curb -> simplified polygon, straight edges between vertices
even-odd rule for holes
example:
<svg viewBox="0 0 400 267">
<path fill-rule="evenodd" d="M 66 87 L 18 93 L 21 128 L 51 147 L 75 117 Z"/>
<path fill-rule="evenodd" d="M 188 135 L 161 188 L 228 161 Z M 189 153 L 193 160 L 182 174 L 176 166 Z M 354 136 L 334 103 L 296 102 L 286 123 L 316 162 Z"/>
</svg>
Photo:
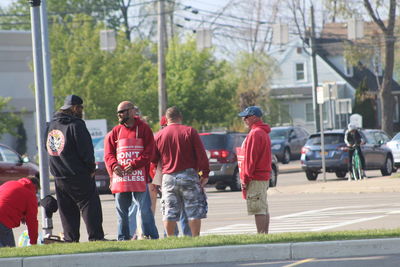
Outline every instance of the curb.
<svg viewBox="0 0 400 267">
<path fill-rule="evenodd" d="M 312 242 L 292 243 L 268 244 L 262 244 L 235 246 L 208 247 L 162 250 L 94 253 L 63 255 L 43 256 L 23 258 L 10 258 L 0 259 L 0 266 L 17 267 L 47 267 L 56 266 L 60 267 L 81 266 L 90 266 L 103 267 L 114 266 L 118 267 L 139 266 L 164 265 L 179 264 L 204 263 L 214 263 L 244 261 L 281 260 L 296 260 L 314 257 L 321 258 L 344 257 L 360 256 L 381 255 L 399 254 L 400 238 L 388 238 L 386 239 L 374 239 Z"/>
</svg>

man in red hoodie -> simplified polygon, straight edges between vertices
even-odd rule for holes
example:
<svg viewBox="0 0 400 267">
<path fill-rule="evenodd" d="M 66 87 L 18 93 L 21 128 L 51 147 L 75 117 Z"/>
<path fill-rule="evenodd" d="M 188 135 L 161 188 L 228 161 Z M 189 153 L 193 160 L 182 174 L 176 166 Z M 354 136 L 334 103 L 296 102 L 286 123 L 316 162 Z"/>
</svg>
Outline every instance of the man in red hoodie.
<svg viewBox="0 0 400 267">
<path fill-rule="evenodd" d="M 246 196 L 248 215 L 255 215 L 255 221 L 258 233 L 268 233 L 269 223 L 270 219 L 267 200 L 267 192 L 271 171 L 271 143 L 269 135 L 270 130 L 270 126 L 262 122 L 262 110 L 256 106 L 250 106 L 240 113 L 238 114 L 243 120 L 246 125 L 250 130 L 249 134 L 243 142 L 241 149 L 244 157 L 240 163 L 240 174 L 242 186 Z M 240 160 L 239 155 L 237 160 Z"/>
<path fill-rule="evenodd" d="M 130 101 L 122 101 L 117 108 L 117 114 L 120 125 L 114 127 L 110 133 L 108 133 L 104 141 L 104 160 L 111 180 L 110 185 L 112 193 L 115 193 L 115 200 L 118 218 L 118 240 L 130 240 L 134 233 L 130 231 L 130 210 L 132 210 L 133 205 L 137 204 L 142 218 L 142 229 L 145 236 L 154 239 L 158 239 L 159 235 L 155 223 L 154 216 L 151 210 L 151 203 L 147 183 L 151 182 L 149 175 L 149 169 L 150 161 L 154 151 L 154 138 L 153 133 L 149 126 L 137 116 L 135 107 Z"/>
<path fill-rule="evenodd" d="M 31 245 L 37 244 L 38 234 L 38 222 L 37 218 L 38 208 L 38 201 L 36 195 L 39 188 L 39 180 L 35 177 L 30 177 L 28 178 L 22 178 L 16 181 L 9 181 L 0 186 L 0 247 L 15 247 L 15 242 L 12 228 L 19 227 L 21 222 L 27 225 Z"/>
</svg>

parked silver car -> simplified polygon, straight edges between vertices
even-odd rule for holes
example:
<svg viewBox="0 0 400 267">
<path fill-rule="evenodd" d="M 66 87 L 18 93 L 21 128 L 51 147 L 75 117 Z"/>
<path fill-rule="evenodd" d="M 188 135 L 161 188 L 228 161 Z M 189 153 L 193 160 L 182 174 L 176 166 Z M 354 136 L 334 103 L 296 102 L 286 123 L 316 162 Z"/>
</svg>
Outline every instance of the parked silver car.
<svg viewBox="0 0 400 267">
<path fill-rule="evenodd" d="M 299 159 L 301 155 L 301 150 L 308 138 L 309 134 L 304 128 L 297 126 L 287 126 L 283 127 L 272 127 L 269 135 L 270 135 L 272 147 L 272 153 L 277 157 L 279 161 L 285 164 L 289 163 L 292 159 Z"/>
</svg>

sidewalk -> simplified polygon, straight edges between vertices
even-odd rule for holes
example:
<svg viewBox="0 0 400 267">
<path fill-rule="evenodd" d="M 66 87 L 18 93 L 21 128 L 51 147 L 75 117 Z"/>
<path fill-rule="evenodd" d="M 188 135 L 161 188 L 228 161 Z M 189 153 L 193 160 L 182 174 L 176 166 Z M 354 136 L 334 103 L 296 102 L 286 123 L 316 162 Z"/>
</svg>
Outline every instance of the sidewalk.
<svg viewBox="0 0 400 267">
<path fill-rule="evenodd" d="M 12 258 L 0 259 L 0 266 L 15 267 L 49 267 L 56 266 L 60 267 L 81 266 L 87 266 L 106 267 L 111 266 L 118 267 L 164 265 L 206 263 L 276 260 L 297 260 L 317 257 L 322 258 L 345 257 L 398 254 L 400 245 L 400 238 L 392 238 L 390 239 L 378 239 L 312 242 L 249 245 L 235 246 L 207 247 L 164 250 L 142 251 L 112 252 L 46 256 L 22 258 Z"/>
</svg>

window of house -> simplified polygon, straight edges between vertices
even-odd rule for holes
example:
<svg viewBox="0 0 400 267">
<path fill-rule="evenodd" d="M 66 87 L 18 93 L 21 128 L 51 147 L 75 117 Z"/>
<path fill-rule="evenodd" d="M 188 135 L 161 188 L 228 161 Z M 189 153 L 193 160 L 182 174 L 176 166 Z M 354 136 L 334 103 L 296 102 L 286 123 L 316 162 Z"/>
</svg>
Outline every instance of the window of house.
<svg viewBox="0 0 400 267">
<path fill-rule="evenodd" d="M 305 67 L 304 63 L 296 63 L 296 79 L 297 81 L 301 81 L 305 80 Z"/>
<path fill-rule="evenodd" d="M 345 75 L 348 77 L 352 77 L 354 74 L 353 67 L 346 59 L 345 61 L 345 65 L 344 63 L 345 69 Z"/>
<path fill-rule="evenodd" d="M 313 122 L 314 120 L 314 115 L 313 104 L 311 103 L 306 103 L 306 122 Z"/>
<path fill-rule="evenodd" d="M 297 54 L 301 54 L 302 52 L 302 47 L 297 47 Z"/>
</svg>

